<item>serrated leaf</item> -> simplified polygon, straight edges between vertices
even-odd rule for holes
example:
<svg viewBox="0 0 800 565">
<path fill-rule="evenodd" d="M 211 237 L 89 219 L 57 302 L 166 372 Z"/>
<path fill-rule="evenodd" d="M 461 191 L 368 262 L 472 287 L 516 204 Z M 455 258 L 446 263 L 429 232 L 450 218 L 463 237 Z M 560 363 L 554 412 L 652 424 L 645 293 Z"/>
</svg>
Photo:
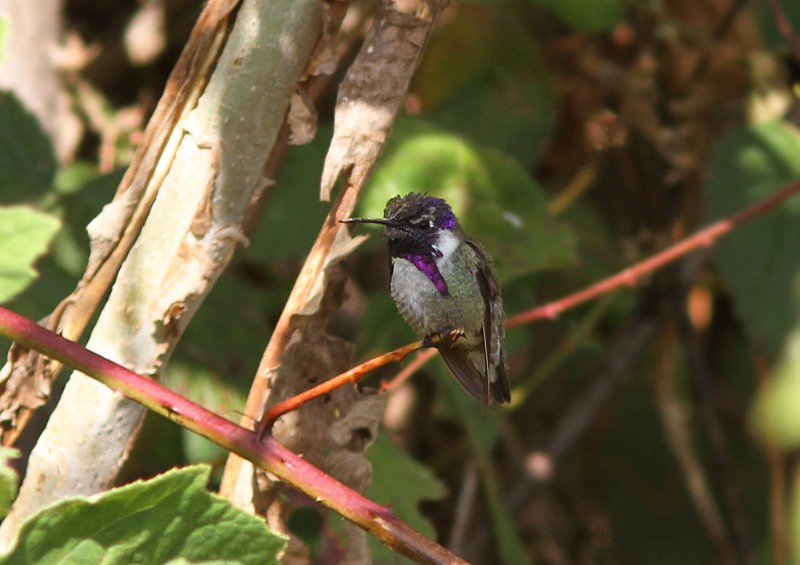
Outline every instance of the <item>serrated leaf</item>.
<svg viewBox="0 0 800 565">
<path fill-rule="evenodd" d="M 790 301 L 793 278 L 800 265 L 800 201 L 795 197 L 770 213 L 738 226 L 732 233 L 718 243 L 715 252 L 717 264 L 749 335 L 770 352 L 777 352 L 793 323 L 792 310 L 786 306 Z M 800 177 L 800 137 L 794 128 L 784 123 L 773 122 L 743 127 L 720 141 L 713 151 L 704 190 L 706 209 L 710 221 L 725 218 L 766 197 Z"/>
<path fill-rule="evenodd" d="M 6 302 L 26 288 L 38 276 L 33 264 L 38 257 L 45 252 L 60 227 L 59 221 L 48 215 L 23 206 L 0 207 L 0 303 Z"/>
<path fill-rule="evenodd" d="M 388 504 L 399 518 L 429 537 L 435 538 L 435 530 L 431 522 L 420 514 L 419 505 L 423 500 L 438 500 L 446 494 L 446 487 L 429 469 L 415 460 L 407 453 L 398 447 L 385 433 L 380 431 L 367 454 L 372 466 L 372 482 L 368 490 L 368 498 L 384 504 Z M 397 563 L 407 561 L 370 537 L 370 541 L 373 551 L 373 558 L 376 563 Z"/>
<path fill-rule="evenodd" d="M 6 91 L 0 91 L 0 191 L 4 203 L 32 202 L 41 197 L 51 186 L 55 173 L 57 164 L 50 140 L 41 127 L 34 115 L 27 111 L 15 95 Z"/>
<path fill-rule="evenodd" d="M 15 547 L 2 559 L 3 563 L 35 563 L 39 565 L 70 563 L 101 563 L 106 564 L 163 563 L 182 558 L 191 562 L 222 560 L 227 562 L 249 564 L 278 563 L 277 554 L 286 544 L 284 538 L 270 531 L 262 520 L 233 507 L 228 501 L 207 491 L 205 486 L 209 476 L 209 466 L 194 466 L 170 471 L 148 481 L 140 481 L 91 497 L 78 497 L 60 501 L 34 514 L 23 524 Z"/>
<path fill-rule="evenodd" d="M 569 229 L 548 216 L 546 198 L 542 190 L 514 160 L 494 150 L 480 148 L 453 134 L 420 121 L 409 120 L 399 124 L 362 200 L 361 215 L 380 216 L 387 201 L 393 196 L 410 192 L 424 192 L 444 198 L 451 206 L 465 230 L 484 245 L 493 256 L 502 282 L 529 272 L 569 264 L 575 257 L 575 238 Z"/>
<path fill-rule="evenodd" d="M 19 450 L 11 448 L 0 448 L 0 517 L 4 517 L 8 511 L 17 494 L 19 483 L 19 478 L 16 471 L 9 465 L 9 460 L 20 456 Z"/>
</svg>

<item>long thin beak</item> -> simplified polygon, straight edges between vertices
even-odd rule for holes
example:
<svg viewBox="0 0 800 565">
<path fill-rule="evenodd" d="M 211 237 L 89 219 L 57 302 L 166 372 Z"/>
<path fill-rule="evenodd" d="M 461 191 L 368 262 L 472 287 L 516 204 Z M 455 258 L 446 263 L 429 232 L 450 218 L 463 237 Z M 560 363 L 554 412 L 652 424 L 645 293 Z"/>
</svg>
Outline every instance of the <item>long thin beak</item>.
<svg viewBox="0 0 800 565">
<path fill-rule="evenodd" d="M 393 226 L 394 224 L 388 220 L 381 218 L 347 218 L 338 221 L 341 223 L 367 223 L 378 224 L 388 226 Z"/>
</svg>

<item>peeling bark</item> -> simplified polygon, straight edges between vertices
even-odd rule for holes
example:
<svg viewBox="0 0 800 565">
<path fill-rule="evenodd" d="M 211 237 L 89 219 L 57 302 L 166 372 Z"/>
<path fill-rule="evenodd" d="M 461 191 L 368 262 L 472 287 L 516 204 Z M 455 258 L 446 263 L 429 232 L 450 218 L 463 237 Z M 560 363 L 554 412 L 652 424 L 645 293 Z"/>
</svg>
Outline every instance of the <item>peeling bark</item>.
<svg viewBox="0 0 800 565">
<path fill-rule="evenodd" d="M 352 365 L 352 349 L 323 331 L 333 313 L 342 303 L 341 293 L 335 289 L 342 284 L 337 265 L 358 243 L 338 221 L 351 215 L 359 195 L 385 144 L 419 62 L 434 22 L 446 2 L 431 1 L 419 3 L 413 13 L 401 12 L 395 2 L 385 1 L 360 51 L 340 86 L 335 113 L 335 130 L 322 176 L 321 200 L 329 200 L 334 183 L 344 175 L 344 186 L 335 202 L 303 267 L 263 356 L 245 408 L 245 414 L 262 414 L 265 408 L 309 387 L 309 377 L 324 380 L 341 373 Z M 381 400 L 361 396 L 354 388 L 338 389 L 328 403 L 316 402 L 280 420 L 274 431 L 277 439 L 315 462 L 326 472 L 353 488 L 363 491 L 370 482 L 371 468 L 363 454 L 374 437 L 358 443 L 356 436 L 377 427 L 382 409 Z M 220 492 L 242 508 L 263 512 L 270 518 L 270 526 L 279 531 L 287 531 L 277 485 L 265 480 L 253 481 L 253 465 L 232 454 L 226 467 Z M 363 561 L 369 555 L 364 531 L 348 527 L 348 559 Z"/>
<path fill-rule="evenodd" d="M 139 373 L 156 376 L 197 308 L 228 262 L 236 246 L 244 240 L 241 224 L 256 191 L 262 186 L 261 173 L 285 119 L 291 97 L 303 75 L 321 33 L 321 6 L 317 0 L 246 1 L 211 4 L 201 17 L 147 133 L 148 138 L 113 202 L 92 225 L 92 255 L 87 273 L 75 295 L 68 300 L 70 336 L 83 326 L 124 258 L 106 304 L 88 342 L 89 348 Z M 30 457 L 29 467 L 19 495 L 0 532 L 7 544 L 23 518 L 44 505 L 67 495 L 94 493 L 112 484 L 142 421 L 144 409 L 85 376 L 73 372 L 61 399 Z"/>
</svg>

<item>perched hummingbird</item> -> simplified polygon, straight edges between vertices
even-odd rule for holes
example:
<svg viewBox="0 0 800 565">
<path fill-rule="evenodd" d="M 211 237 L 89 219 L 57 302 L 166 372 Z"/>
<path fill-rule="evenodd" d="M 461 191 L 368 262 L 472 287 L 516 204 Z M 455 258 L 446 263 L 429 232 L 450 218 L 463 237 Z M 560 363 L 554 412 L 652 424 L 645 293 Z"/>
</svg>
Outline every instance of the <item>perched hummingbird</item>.
<svg viewBox="0 0 800 565">
<path fill-rule="evenodd" d="M 387 242 L 391 258 L 391 293 L 400 313 L 411 327 L 431 345 L 436 347 L 453 375 L 468 393 L 487 406 L 490 392 L 496 402 L 503 403 L 511 401 L 504 343 L 504 314 L 501 293 L 490 255 L 479 243 L 465 234 L 449 205 L 443 199 L 417 193 L 411 193 L 405 196 L 395 196 L 386 205 L 383 218 L 348 218 L 343 223 L 370 223 L 384 225 L 383 238 Z"/>
</svg>

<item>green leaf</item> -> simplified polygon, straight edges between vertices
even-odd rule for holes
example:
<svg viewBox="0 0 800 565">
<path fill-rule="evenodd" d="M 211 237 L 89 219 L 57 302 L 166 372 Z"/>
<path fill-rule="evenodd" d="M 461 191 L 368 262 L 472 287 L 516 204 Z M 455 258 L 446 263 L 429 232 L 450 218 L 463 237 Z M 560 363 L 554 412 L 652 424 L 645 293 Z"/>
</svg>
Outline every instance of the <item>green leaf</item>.
<svg viewBox="0 0 800 565">
<path fill-rule="evenodd" d="M 32 265 L 38 257 L 45 252 L 53 237 L 60 227 L 59 221 L 52 217 L 24 206 L 0 207 L 0 303 L 6 302 L 26 288 L 38 276 Z"/>
<path fill-rule="evenodd" d="M 6 44 L 8 39 L 9 25 L 10 19 L 7 15 L 3 14 L 0 17 L 0 65 L 5 59 Z"/>
<path fill-rule="evenodd" d="M 12 502 L 16 497 L 18 489 L 19 478 L 15 470 L 9 464 L 10 459 L 18 458 L 20 454 L 19 450 L 11 448 L 0 448 L 0 517 L 3 517 L 7 514 Z"/>
<path fill-rule="evenodd" d="M 540 55 L 539 44 L 533 39 L 526 21 L 528 8 L 520 3 L 499 3 L 495 0 L 484 5 L 461 4 L 441 23 L 432 39 L 414 82 L 413 91 L 424 109 L 431 109 L 424 117 L 454 132 L 458 132 L 483 145 L 501 150 L 527 167 L 536 163 L 553 126 L 555 90 L 547 87 L 550 82 L 550 74 Z"/>
<path fill-rule="evenodd" d="M 458 383 L 439 356 L 432 362 L 436 374 L 438 389 L 440 390 L 437 414 L 439 417 L 452 420 L 464 427 L 471 443 L 471 450 L 488 455 L 495 446 L 501 430 L 501 411 L 497 405 L 493 404 L 485 411 L 482 404 L 468 395 Z"/>
<path fill-rule="evenodd" d="M 110 180 L 113 185 L 111 188 L 116 188 L 124 173 L 124 169 L 113 171 L 104 175 L 99 175 L 96 164 L 84 161 L 76 161 L 62 166 L 57 171 L 53 181 L 54 192 L 60 195 L 66 195 L 75 193 L 83 190 L 99 179 L 105 179 L 99 181 L 104 183 Z M 110 196 L 113 196 L 113 192 L 105 198 L 107 203 L 110 199 Z M 88 192 L 94 192 L 92 189 Z"/>
<path fill-rule="evenodd" d="M 360 214 L 380 217 L 386 202 L 394 195 L 412 192 L 427 192 L 441 197 L 448 201 L 465 230 L 487 247 L 494 259 L 502 282 L 533 271 L 567 265 L 575 257 L 575 239 L 570 229 L 548 217 L 546 195 L 516 161 L 498 152 L 473 145 L 450 133 L 419 121 L 408 120 L 399 124 L 363 198 Z"/>
<path fill-rule="evenodd" d="M 563 23 L 576 30 L 594 33 L 599 33 L 608 31 L 622 21 L 624 14 L 623 3 L 619 0 L 535 0 L 535 2 L 550 12 Z"/>
<path fill-rule="evenodd" d="M 388 504 L 399 518 L 427 536 L 435 539 L 436 534 L 433 524 L 419 512 L 419 504 L 424 500 L 438 500 L 446 494 L 446 488 L 430 469 L 415 461 L 411 456 L 396 445 L 382 430 L 368 450 L 368 456 L 373 468 L 373 478 L 368 490 L 368 498 L 384 504 Z M 376 563 L 391 563 L 408 562 L 370 536 L 370 541 L 373 551 L 373 557 Z"/>
<path fill-rule="evenodd" d="M 364 360 L 372 358 L 396 347 L 400 344 L 411 342 L 418 338 L 398 313 L 397 308 L 389 293 L 384 291 L 377 291 L 367 295 L 368 302 L 365 315 L 359 326 L 356 342 L 359 348 L 358 358 Z M 388 276 L 388 259 L 386 267 Z"/>
<path fill-rule="evenodd" d="M 197 363 L 193 364 L 180 361 L 177 358 L 164 369 L 164 384 L 172 390 L 217 413 L 233 417 L 238 415 L 245 405 L 245 398 L 235 388 L 230 380 Z M 187 462 L 194 463 L 224 461 L 228 452 L 217 444 L 199 435 L 180 427 L 183 450 Z M 188 347 L 195 347 L 199 344 L 195 343 Z"/>
<path fill-rule="evenodd" d="M 204 388 L 209 381 L 203 376 L 210 372 L 222 378 L 228 385 L 238 386 L 242 391 L 246 391 L 256 369 L 264 344 L 264 336 L 268 336 L 272 330 L 269 321 L 273 316 L 277 319 L 289 290 L 281 286 L 277 290 L 258 280 L 262 273 L 258 269 L 261 265 L 249 265 L 249 271 L 241 267 L 239 261 L 235 260 L 231 268 L 221 276 L 188 328 L 183 339 L 183 345 L 176 353 L 175 361 L 183 365 L 186 369 L 176 373 L 168 368 L 169 378 L 182 377 L 187 384 L 199 378 Z M 228 390 L 220 389 L 218 398 L 225 403 L 231 400 Z M 251 281 L 248 277 L 251 271 L 256 273 Z M 174 386 L 180 386 L 177 380 L 173 379 Z M 236 405 L 233 410 L 241 409 L 242 405 Z M 178 369 L 177 363 L 171 365 Z"/>
<path fill-rule="evenodd" d="M 486 146 L 500 150 L 527 166 L 532 166 L 537 162 L 545 142 L 552 130 L 553 106 L 552 101 L 538 80 L 507 73 L 485 80 L 475 81 L 460 89 L 436 108 L 428 117 L 433 121 L 455 132 L 461 133 Z"/>
<path fill-rule="evenodd" d="M 502 562 L 507 565 L 531 565 L 533 561 L 530 553 L 519 533 L 519 528 L 515 522 L 510 509 L 504 502 L 499 494 L 500 490 L 500 482 L 498 478 L 492 475 L 493 484 L 497 486 L 495 495 L 490 497 L 489 507 L 494 531 Z"/>
<path fill-rule="evenodd" d="M 800 201 L 794 198 L 781 205 L 778 209 L 739 226 L 718 244 L 715 251 L 718 266 L 749 335 L 771 352 L 778 352 L 793 321 L 792 310 L 786 306 L 791 301 L 793 277 L 800 266 Z M 742 127 L 718 143 L 713 152 L 704 191 L 707 214 L 710 221 L 725 218 L 766 197 L 800 177 L 800 137 L 795 129 L 787 124 L 775 122 Z"/>
<path fill-rule="evenodd" d="M 332 127 L 321 127 L 319 133 L 310 144 L 293 147 L 281 167 L 274 187 L 270 188 L 265 209 L 258 228 L 251 238 L 251 243 L 243 256 L 248 260 L 263 263 L 281 259 L 306 257 L 330 208 L 330 204 L 319 200 L 320 174 L 332 135 Z"/>
<path fill-rule="evenodd" d="M 757 400 L 753 414 L 754 426 L 772 443 L 788 449 L 794 449 L 800 445 L 800 410 L 796 409 L 800 401 L 800 310 L 795 317 L 795 325 L 786 340 L 781 357 L 771 374 L 768 384 L 762 391 Z M 800 278 L 797 278 L 795 297 L 795 303 L 800 306 Z"/>
<path fill-rule="evenodd" d="M 89 240 L 86 227 L 101 211 L 104 205 L 112 200 L 116 189 L 125 171 L 121 169 L 99 176 L 95 170 L 84 163 L 75 163 L 60 170 L 55 180 L 54 191 L 44 200 L 52 200 L 49 208 L 58 213 L 64 223 L 64 228 L 54 243 L 52 257 L 55 264 L 69 274 L 79 278 L 85 270 L 89 254 Z"/>
<path fill-rule="evenodd" d="M 782 358 L 773 372 L 768 386 L 759 397 L 754 414 L 756 427 L 772 442 L 788 449 L 793 449 L 800 446 L 800 411 L 796 408 L 800 402 L 800 326 L 788 338 Z"/>
<path fill-rule="evenodd" d="M 32 202 L 40 198 L 50 187 L 53 181 L 57 165 L 51 142 L 34 115 L 27 111 L 15 95 L 9 92 L 0 91 L 0 191 L 4 203 Z"/>
<path fill-rule="evenodd" d="M 146 482 L 138 481 L 96 496 L 71 498 L 56 503 L 34 514 L 23 524 L 17 543 L 10 553 L 2 558 L 3 563 L 36 563 L 40 565 L 68 563 L 103 563 L 107 565 L 137 563 L 166 563 L 171 560 L 184 559 L 191 562 L 222 560 L 228 563 L 257 564 L 278 563 L 277 554 L 285 545 L 285 539 L 269 530 L 262 520 L 233 507 L 229 502 L 205 489 L 209 474 L 208 466 L 197 466 L 170 471 Z"/>
</svg>

